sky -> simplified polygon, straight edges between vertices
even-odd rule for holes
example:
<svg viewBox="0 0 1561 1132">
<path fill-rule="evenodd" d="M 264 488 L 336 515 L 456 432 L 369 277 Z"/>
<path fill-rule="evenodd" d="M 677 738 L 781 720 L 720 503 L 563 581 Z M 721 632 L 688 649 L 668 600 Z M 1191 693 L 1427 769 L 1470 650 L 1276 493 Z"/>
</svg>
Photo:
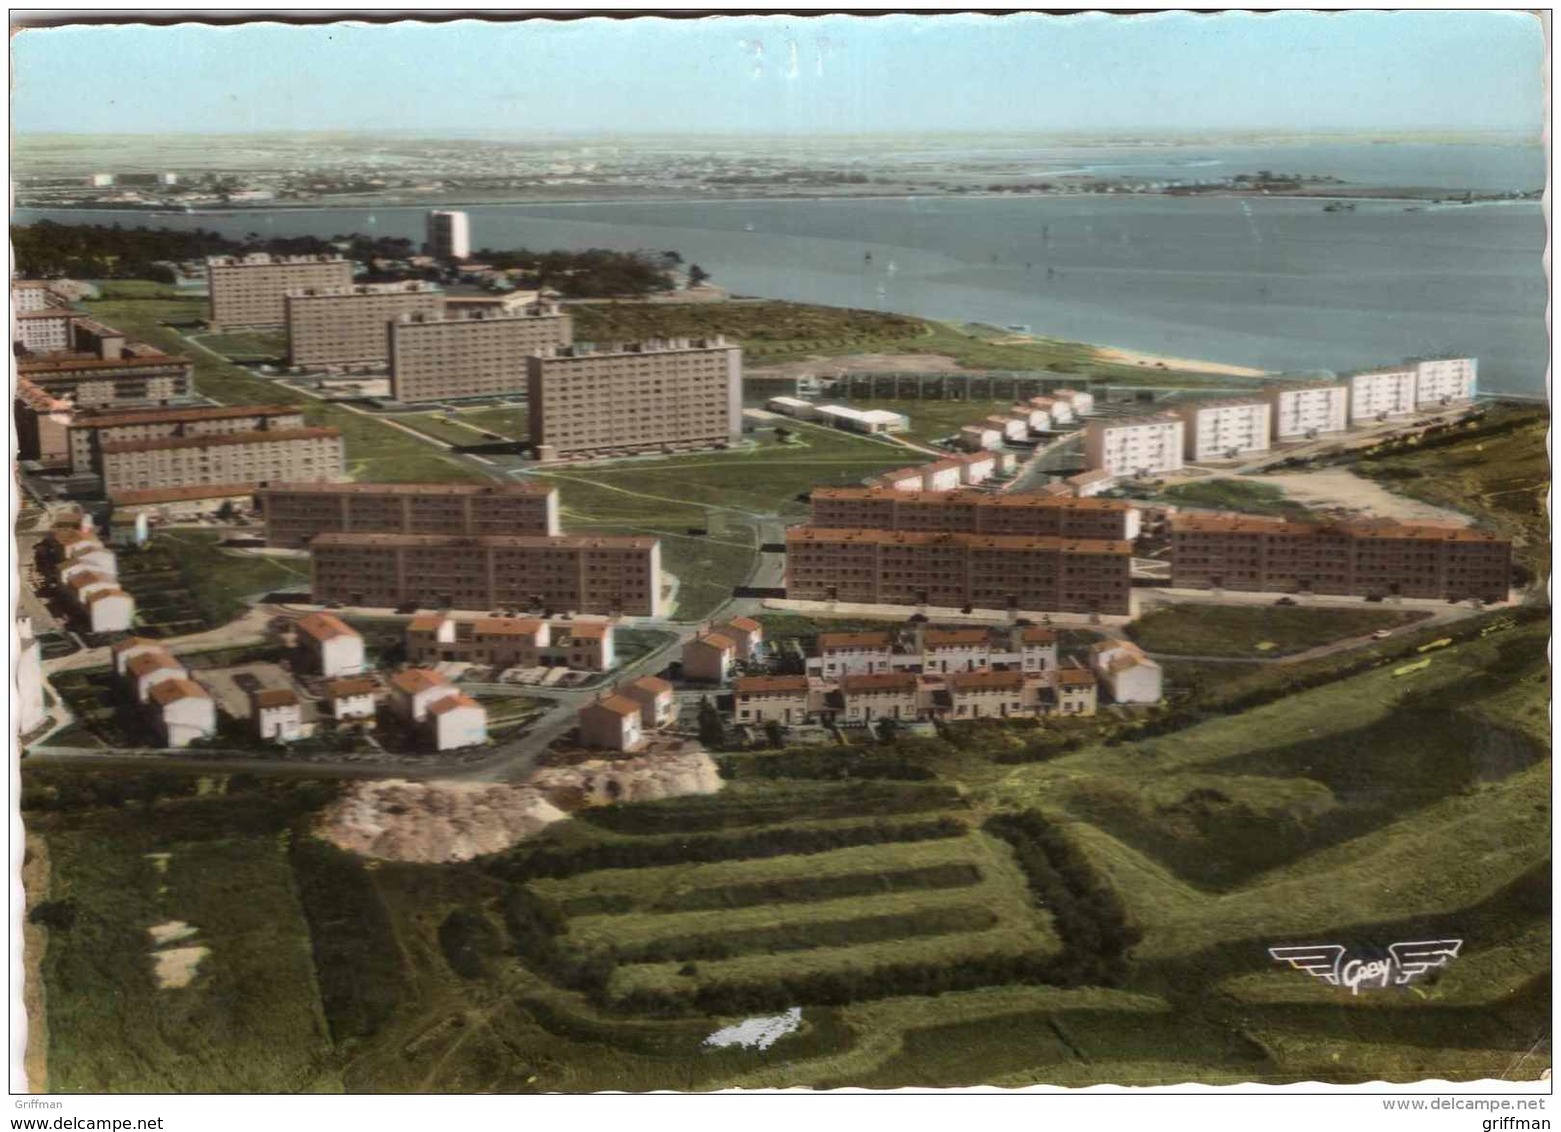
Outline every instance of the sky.
<svg viewBox="0 0 1561 1132">
<path fill-rule="evenodd" d="M 1538 136 L 1543 120 L 1544 38 L 1537 18 L 1514 11 L 1288 12 L 1264 15 L 1168 13 L 1140 17 L 1005 15 L 656 18 L 386 25 L 90 26 L 27 29 L 12 37 L 13 129 L 23 133 L 229 133 L 310 130 L 464 130 L 521 137 L 550 133 L 870 134 L 911 132 L 1522 131 Z"/>
</svg>

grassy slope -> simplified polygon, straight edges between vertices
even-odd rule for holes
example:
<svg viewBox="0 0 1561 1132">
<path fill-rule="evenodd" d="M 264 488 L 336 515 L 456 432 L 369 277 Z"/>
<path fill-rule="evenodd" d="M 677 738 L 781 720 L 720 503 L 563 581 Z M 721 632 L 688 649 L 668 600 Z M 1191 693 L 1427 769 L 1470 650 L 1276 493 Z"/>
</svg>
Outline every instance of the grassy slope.
<svg viewBox="0 0 1561 1132">
<path fill-rule="evenodd" d="M 1392 629 L 1421 619 L 1419 614 L 1393 610 L 1191 605 L 1180 605 L 1154 610 L 1128 627 L 1130 637 L 1151 652 L 1190 656 L 1244 657 L 1280 656 L 1387 628 Z M 1265 643 L 1275 646 L 1267 650 L 1256 647 Z"/>
<path fill-rule="evenodd" d="M 1043 338 L 1023 343 L 1000 342 L 992 330 L 968 324 L 936 322 L 895 314 L 774 301 L 741 301 L 705 304 L 589 304 L 572 306 L 577 340 L 613 340 L 652 337 L 725 335 L 741 343 L 747 364 L 755 366 L 813 358 L 870 353 L 943 354 L 972 369 L 1039 370 L 1099 378 L 1127 384 L 1188 385 L 1230 385 L 1233 379 L 1147 369 L 1102 361 L 1096 349 L 1086 344 Z"/>
<path fill-rule="evenodd" d="M 1468 440 L 1401 455 L 1359 461 L 1356 471 L 1378 479 L 1393 491 L 1476 515 L 1484 524 L 1513 539 L 1515 556 L 1541 578 L 1549 574 L 1550 536 L 1547 509 L 1550 467 L 1546 444 L 1549 419 L 1545 411 L 1526 408 L 1496 408 L 1483 424 L 1510 419 L 1520 423 L 1513 431 L 1494 437 Z"/>
</svg>

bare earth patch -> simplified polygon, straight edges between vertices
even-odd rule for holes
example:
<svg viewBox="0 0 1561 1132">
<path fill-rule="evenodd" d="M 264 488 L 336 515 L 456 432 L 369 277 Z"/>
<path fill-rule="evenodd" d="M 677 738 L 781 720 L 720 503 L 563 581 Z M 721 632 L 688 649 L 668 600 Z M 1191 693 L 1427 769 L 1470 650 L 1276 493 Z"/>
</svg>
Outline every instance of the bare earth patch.
<svg viewBox="0 0 1561 1132">
<path fill-rule="evenodd" d="M 146 929 L 156 945 L 161 946 L 168 943 L 180 941 L 196 934 L 197 928 L 183 921 L 173 920 Z"/>
<path fill-rule="evenodd" d="M 596 761 L 540 770 L 526 783 L 485 783 L 443 780 L 422 781 L 386 780 L 355 782 L 322 816 L 317 832 L 338 847 L 367 857 L 434 864 L 462 861 L 504 850 L 569 816 L 552 799 L 575 804 L 640 801 L 691 793 L 714 793 L 722 787 L 718 771 L 709 756 L 703 752 Z"/>
<path fill-rule="evenodd" d="M 1366 516 L 1397 519 L 1402 521 L 1441 523 L 1468 527 L 1470 520 L 1463 514 L 1391 492 L 1374 481 L 1357 475 L 1349 469 L 1343 467 L 1251 477 L 1253 482 L 1268 483 L 1283 490 L 1288 497 L 1312 509 L 1344 508 L 1362 513 Z"/>
<path fill-rule="evenodd" d="M 209 948 L 198 945 L 155 952 L 155 973 L 160 989 L 176 989 L 188 986 L 197 974 L 200 962 L 209 952 Z"/>
</svg>

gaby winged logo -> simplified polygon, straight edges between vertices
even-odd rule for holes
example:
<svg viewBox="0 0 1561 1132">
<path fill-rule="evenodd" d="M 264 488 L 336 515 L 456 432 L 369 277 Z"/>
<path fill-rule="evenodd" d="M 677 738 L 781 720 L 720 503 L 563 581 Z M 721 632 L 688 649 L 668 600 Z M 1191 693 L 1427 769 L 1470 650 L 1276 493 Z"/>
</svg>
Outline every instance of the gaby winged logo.
<svg viewBox="0 0 1561 1132">
<path fill-rule="evenodd" d="M 1463 941 L 1458 939 L 1398 942 L 1388 946 L 1385 954 L 1352 953 L 1344 945 L 1326 944 L 1274 947 L 1267 950 L 1275 962 L 1284 962 L 1332 985 L 1346 987 L 1356 996 L 1362 988 L 1373 989 L 1407 985 L 1427 972 L 1445 966 L 1459 954 Z"/>
</svg>

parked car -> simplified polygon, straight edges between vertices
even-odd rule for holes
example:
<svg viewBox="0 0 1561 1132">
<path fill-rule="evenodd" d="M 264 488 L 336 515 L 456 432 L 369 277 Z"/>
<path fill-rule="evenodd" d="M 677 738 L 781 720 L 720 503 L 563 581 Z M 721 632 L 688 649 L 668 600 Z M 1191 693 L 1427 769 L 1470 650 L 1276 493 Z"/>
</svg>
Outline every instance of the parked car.
<svg viewBox="0 0 1561 1132">
<path fill-rule="evenodd" d="M 1384 639 L 1391 635 L 1392 631 L 1391 629 L 1383 628 L 1372 633 L 1373 639 Z"/>
</svg>

